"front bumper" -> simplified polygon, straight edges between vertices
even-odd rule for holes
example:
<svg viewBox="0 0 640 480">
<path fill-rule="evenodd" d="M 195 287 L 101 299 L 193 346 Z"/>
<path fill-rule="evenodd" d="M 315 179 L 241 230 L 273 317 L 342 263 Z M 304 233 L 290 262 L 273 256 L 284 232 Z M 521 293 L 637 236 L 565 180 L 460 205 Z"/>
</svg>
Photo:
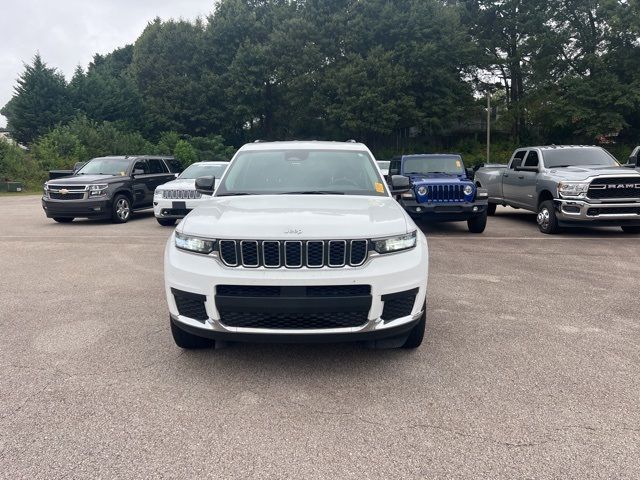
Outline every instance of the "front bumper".
<svg viewBox="0 0 640 480">
<path fill-rule="evenodd" d="M 388 255 L 373 255 L 364 265 L 357 267 L 306 269 L 276 269 L 229 267 L 222 265 L 214 254 L 207 256 L 190 253 L 175 249 L 173 234 L 168 240 L 164 259 L 166 296 L 171 317 L 177 326 L 194 334 L 211 338 L 252 341 L 263 339 L 267 341 L 338 341 L 371 340 L 397 336 L 408 332 L 419 320 L 424 311 L 428 270 L 428 249 L 425 237 L 419 234 L 417 246 L 411 250 Z M 354 327 L 300 329 L 231 327 L 222 323 L 216 303 L 216 289 L 218 285 L 297 287 L 349 285 L 370 285 L 371 302 L 364 324 Z M 384 296 L 417 289 L 414 302 L 409 314 L 398 318 L 383 320 Z M 180 314 L 172 289 L 191 293 L 205 297 L 206 320 L 199 320 Z M 270 298 L 265 298 L 265 311 L 269 310 Z"/>
<path fill-rule="evenodd" d="M 557 199 L 555 202 L 557 209 L 557 216 L 559 221 L 564 224 L 579 223 L 587 223 L 591 225 L 640 225 L 640 202 L 608 203 L 589 203 L 585 201 L 564 199 Z"/>
<path fill-rule="evenodd" d="M 486 214 L 488 201 L 484 199 L 473 202 L 446 202 L 420 203 L 415 200 L 401 199 L 400 203 L 412 217 L 425 220 L 442 221 L 463 221 Z"/>
<path fill-rule="evenodd" d="M 156 218 L 168 218 L 179 219 L 183 218 L 192 210 L 205 201 L 210 199 L 210 197 L 205 197 L 207 198 L 183 200 L 163 199 L 154 198 L 153 206 L 154 210 L 154 214 Z"/>
<path fill-rule="evenodd" d="M 41 202 L 47 218 L 59 217 L 90 218 L 106 218 L 111 216 L 111 201 L 107 198 L 92 200 L 83 199 L 75 200 L 58 200 L 42 197 Z"/>
</svg>

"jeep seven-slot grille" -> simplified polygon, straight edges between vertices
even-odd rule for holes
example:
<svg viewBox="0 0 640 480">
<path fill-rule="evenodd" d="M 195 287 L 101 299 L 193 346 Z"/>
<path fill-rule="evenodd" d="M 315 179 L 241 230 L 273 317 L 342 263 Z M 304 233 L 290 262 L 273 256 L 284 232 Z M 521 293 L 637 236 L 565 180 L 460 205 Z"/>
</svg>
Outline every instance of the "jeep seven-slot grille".
<svg viewBox="0 0 640 480">
<path fill-rule="evenodd" d="M 310 268 L 356 266 L 362 265 L 367 260 L 369 249 L 369 242 L 365 240 L 336 240 L 314 241 L 288 240 L 284 241 L 240 240 L 220 240 L 218 246 L 220 258 L 225 265 L 233 267 L 240 266 L 251 268 L 263 267 L 268 268 Z"/>
<path fill-rule="evenodd" d="M 192 199 L 199 199 L 203 196 L 198 192 L 196 190 L 176 189 L 168 189 L 163 191 L 162 195 L 164 199 L 177 199 L 181 200 Z"/>
<path fill-rule="evenodd" d="M 439 185 L 427 185 L 427 199 L 431 202 L 464 202 L 464 185 L 458 184 L 443 185 L 437 184 Z"/>
<path fill-rule="evenodd" d="M 640 178 L 636 177 L 621 177 L 605 178 L 607 177 L 594 179 L 589 186 L 588 193 L 588 197 L 593 199 L 630 198 L 640 198 Z"/>
</svg>

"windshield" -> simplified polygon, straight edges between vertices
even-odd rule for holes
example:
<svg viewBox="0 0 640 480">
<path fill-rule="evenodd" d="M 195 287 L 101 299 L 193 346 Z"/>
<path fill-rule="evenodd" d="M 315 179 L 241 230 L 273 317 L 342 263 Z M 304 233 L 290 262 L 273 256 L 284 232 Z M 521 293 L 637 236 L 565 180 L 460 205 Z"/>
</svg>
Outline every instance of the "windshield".
<svg viewBox="0 0 640 480">
<path fill-rule="evenodd" d="M 206 176 L 213 176 L 219 179 L 221 178 L 228 165 L 226 164 L 206 164 L 195 164 L 191 165 L 180 174 L 178 178 L 185 179 L 195 179 L 199 177 Z"/>
<path fill-rule="evenodd" d="M 231 164 L 228 171 L 216 192 L 216 196 L 262 194 L 337 194 L 387 196 L 384 183 L 373 163 L 373 159 L 366 151 L 315 150 L 292 150 L 241 151 Z"/>
<path fill-rule="evenodd" d="M 425 155 L 423 156 L 413 156 L 405 157 L 403 164 L 403 172 L 405 175 L 410 174 L 419 174 L 440 173 L 460 175 L 464 173 L 464 167 L 461 157 L 457 155 L 444 155 L 440 156 L 434 155 Z"/>
<path fill-rule="evenodd" d="M 605 150 L 599 147 L 583 147 L 579 148 L 568 148 L 543 150 L 544 165 L 548 168 L 553 168 L 571 166 L 586 166 L 591 165 L 614 166 L 619 166 L 619 163 Z"/>
<path fill-rule="evenodd" d="M 80 169 L 77 173 L 79 175 L 103 174 L 106 175 L 125 175 L 131 163 L 131 159 L 101 158 L 97 158 L 91 160 Z"/>
</svg>

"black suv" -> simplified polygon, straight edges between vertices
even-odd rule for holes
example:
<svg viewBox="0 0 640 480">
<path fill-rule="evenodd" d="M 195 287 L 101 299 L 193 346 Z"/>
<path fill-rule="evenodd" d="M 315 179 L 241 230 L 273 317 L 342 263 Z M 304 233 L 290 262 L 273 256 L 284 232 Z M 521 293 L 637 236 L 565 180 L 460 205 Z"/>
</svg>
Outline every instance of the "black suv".
<svg viewBox="0 0 640 480">
<path fill-rule="evenodd" d="M 114 223 L 124 223 L 128 221 L 133 211 L 152 208 L 154 191 L 156 187 L 176 178 L 183 168 L 179 161 L 172 157 L 152 156 L 111 156 L 92 159 L 71 176 L 45 182 L 42 204 L 47 217 L 61 223 L 71 222 L 75 217 L 88 218 L 111 218 Z"/>
</svg>

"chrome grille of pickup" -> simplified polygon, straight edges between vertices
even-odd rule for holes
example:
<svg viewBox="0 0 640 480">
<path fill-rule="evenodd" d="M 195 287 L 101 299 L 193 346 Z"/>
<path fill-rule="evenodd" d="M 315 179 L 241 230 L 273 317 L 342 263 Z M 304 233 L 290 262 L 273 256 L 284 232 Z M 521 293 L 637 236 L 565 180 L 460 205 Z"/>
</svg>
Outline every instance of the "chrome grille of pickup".
<svg viewBox="0 0 640 480">
<path fill-rule="evenodd" d="M 605 177 L 594 179 L 589 186 L 588 193 L 588 197 L 592 199 L 610 199 L 615 198 L 617 199 L 640 198 L 640 178 L 636 177 Z"/>
<path fill-rule="evenodd" d="M 163 199 L 176 199 L 181 200 L 196 199 L 200 199 L 203 195 L 195 190 L 189 190 L 181 189 L 183 190 L 175 189 L 170 189 L 166 190 L 163 190 Z"/>
<path fill-rule="evenodd" d="M 348 266 L 355 267 L 364 264 L 368 258 L 369 240 L 313 240 L 308 241 L 298 240 L 220 240 L 217 247 L 221 261 L 227 266 L 253 268 L 263 267 L 268 268 L 286 268 L 290 269 L 303 268 L 320 268 L 325 267 L 338 268 Z"/>
<path fill-rule="evenodd" d="M 459 184 L 451 185 L 441 185 L 428 185 L 427 188 L 428 191 L 427 196 L 428 201 L 433 202 L 464 202 L 464 193 L 463 191 L 464 185 Z"/>
</svg>

